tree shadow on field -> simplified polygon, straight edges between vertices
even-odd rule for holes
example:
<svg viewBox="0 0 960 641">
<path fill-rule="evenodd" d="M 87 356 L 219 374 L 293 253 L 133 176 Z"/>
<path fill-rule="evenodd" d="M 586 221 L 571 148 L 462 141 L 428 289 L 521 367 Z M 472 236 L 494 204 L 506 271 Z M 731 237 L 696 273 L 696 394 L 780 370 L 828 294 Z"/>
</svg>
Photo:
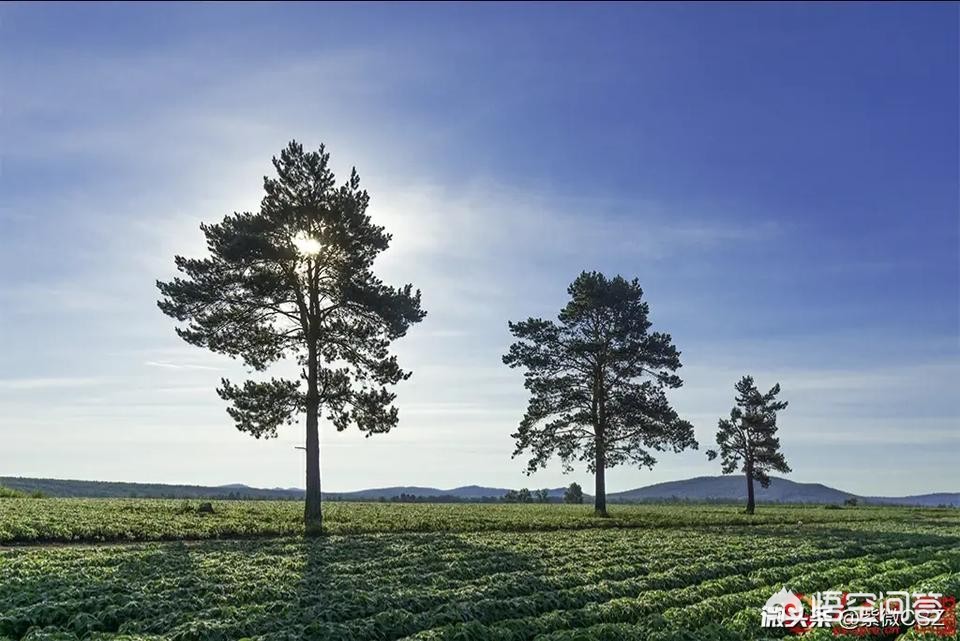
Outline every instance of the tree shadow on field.
<svg viewBox="0 0 960 641">
<path fill-rule="evenodd" d="M 837 525 L 825 526 L 818 524 L 807 526 L 799 523 L 795 525 L 761 525 L 738 529 L 745 534 L 748 534 L 826 543 L 859 542 L 865 545 L 886 545 L 893 549 L 898 548 L 911 548 L 931 546 L 955 546 L 960 544 L 960 527 L 954 532 L 916 532 L 873 530 Z M 728 532 L 734 528 L 722 528 Z"/>
<path fill-rule="evenodd" d="M 303 571 L 299 583 L 297 637 L 307 639 L 399 639 L 424 629 L 483 618 L 484 600 L 526 595 L 548 587 L 543 577 L 543 559 L 510 544 L 524 534 L 497 537 L 482 533 L 392 533 L 361 535 L 333 536 L 299 542 L 298 548 L 303 557 Z"/>
<path fill-rule="evenodd" d="M 2 598 L 7 586 L 0 586 L 0 637 L 21 638 L 30 630 L 32 635 L 52 634 L 59 639 L 83 639 L 94 633 L 116 633 L 129 626 L 130 630 L 164 632 L 189 619 L 193 611 L 188 594 L 190 586 L 202 585 L 202 579 L 186 546 L 180 543 L 126 545 L 87 545 L 26 548 L 10 552 L 7 560 L 12 565 L 24 562 L 26 570 L 14 574 L 17 599 Z"/>
<path fill-rule="evenodd" d="M 840 525 L 821 525 L 805 526 L 801 523 L 795 526 L 775 525 L 764 525 L 741 529 L 737 533 L 724 528 L 724 534 L 741 534 L 747 536 L 756 536 L 770 540 L 769 548 L 774 549 L 810 547 L 824 549 L 822 560 L 835 559 L 837 568 L 851 561 L 868 569 L 878 576 L 890 571 L 889 562 L 899 560 L 906 562 L 907 567 L 915 567 L 935 558 L 940 559 L 941 569 L 932 571 L 936 573 L 944 573 L 943 563 L 947 564 L 954 573 L 960 570 L 960 529 L 953 531 L 949 528 L 939 531 L 916 531 L 876 530 Z M 886 591 L 910 589 L 911 585 L 878 585 L 874 588 Z M 904 577 L 898 578 L 887 576 L 891 581 L 912 580 Z M 832 585 L 815 586 L 818 589 L 831 589 Z"/>
<path fill-rule="evenodd" d="M 30 630 L 64 633 L 63 639 L 86 639 L 93 633 L 162 635 L 182 641 L 227 641 L 254 636 L 261 641 L 398 639 L 422 629 L 481 618 L 484 598 L 505 599 L 530 594 L 545 586 L 543 576 L 544 562 L 527 547 L 513 545 L 527 535 L 425 533 L 332 536 L 316 539 L 286 538 L 265 540 L 181 542 L 23 550 L 12 554 L 23 555 L 23 568 L 35 567 L 40 559 L 50 570 L 15 574 L 17 599 L 0 605 L 1 615 L 15 615 L 8 621 L 0 620 L 0 634 L 19 640 Z"/>
</svg>

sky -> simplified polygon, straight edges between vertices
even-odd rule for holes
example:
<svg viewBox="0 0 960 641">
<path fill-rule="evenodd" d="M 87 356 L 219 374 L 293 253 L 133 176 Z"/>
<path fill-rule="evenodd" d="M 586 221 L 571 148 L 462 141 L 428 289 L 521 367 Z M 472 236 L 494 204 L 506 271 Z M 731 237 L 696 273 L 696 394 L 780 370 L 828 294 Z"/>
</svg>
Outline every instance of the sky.
<svg viewBox="0 0 960 641">
<path fill-rule="evenodd" d="M 500 362 L 511 340 L 506 321 L 557 315 L 572 280 L 585 268 L 640 279 L 656 330 L 670 333 L 682 354 L 684 387 L 670 394 L 676 410 L 694 424 L 701 450 L 662 454 L 655 469 L 615 468 L 606 475 L 609 491 L 721 472 L 704 454 L 733 401 L 735 381 L 749 372 L 763 388 L 779 382 L 790 405 L 780 418 L 780 438 L 795 479 L 874 496 L 960 490 L 960 99 L 960 11 L 957 4 L 340 4 L 3 4 L 0 14 L 0 475 L 302 488 L 302 427 L 286 427 L 275 441 L 258 441 L 234 428 L 214 390 L 222 377 L 243 380 L 243 364 L 183 343 L 156 304 L 155 281 L 174 275 L 173 255 L 202 256 L 201 222 L 258 208 L 271 159 L 293 138 L 313 149 L 325 142 L 341 178 L 355 165 L 371 198 L 370 214 L 394 236 L 375 266 L 386 282 L 419 286 L 428 317 L 395 347 L 414 377 L 398 386 L 399 427 L 374 437 L 322 427 L 323 489 L 338 491 L 392 485 L 546 487 L 593 482 L 583 467 L 565 476 L 558 462 L 528 478 L 511 439 L 527 403 L 521 375 Z"/>
</svg>

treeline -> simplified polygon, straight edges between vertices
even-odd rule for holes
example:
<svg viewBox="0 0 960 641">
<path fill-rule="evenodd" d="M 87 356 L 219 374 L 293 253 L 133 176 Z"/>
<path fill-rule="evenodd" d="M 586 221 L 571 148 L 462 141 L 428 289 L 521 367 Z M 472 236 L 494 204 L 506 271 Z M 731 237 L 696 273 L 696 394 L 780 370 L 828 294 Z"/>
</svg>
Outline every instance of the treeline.
<svg viewBox="0 0 960 641">
<path fill-rule="evenodd" d="M 569 487 L 565 489 L 562 496 L 553 495 L 550 489 L 541 489 L 532 491 L 528 488 L 522 488 L 518 490 L 509 490 L 501 496 L 464 497 L 450 494 L 444 495 L 420 495 L 402 492 L 396 496 L 364 497 L 333 495 L 324 497 L 328 500 L 334 501 L 410 503 L 561 503 L 583 503 L 584 495 L 580 485 L 572 482 Z"/>
<path fill-rule="evenodd" d="M 405 493 L 392 496 L 358 496 L 324 495 L 324 500 L 335 502 L 368 502 L 391 503 L 501 503 L 503 498 L 494 496 L 472 497 L 462 497 L 454 495 L 420 495 Z"/>
<path fill-rule="evenodd" d="M 220 487 L 119 482 L 12 477 L 0 477 L 0 498 L 49 497 L 78 498 L 137 498 L 162 499 L 254 500 L 303 500 L 304 491 L 295 489 L 266 489 L 231 486 Z M 340 502 L 443 503 L 582 503 L 584 494 L 576 482 L 564 490 L 564 496 L 552 495 L 549 489 L 533 490 L 526 488 L 507 491 L 504 495 L 478 496 L 460 496 L 452 494 L 438 494 L 420 495 L 404 492 L 391 496 L 366 496 L 331 494 L 324 494 L 325 500 Z"/>
<path fill-rule="evenodd" d="M 168 499 L 259 500 L 303 500 L 303 491 L 276 489 L 277 490 L 240 487 L 217 487 L 97 481 L 49 479 L 13 477 L 0 477 L 0 486 L 20 493 L 56 497 L 83 498 L 145 498 Z"/>
<path fill-rule="evenodd" d="M 527 488 L 522 488 L 519 490 L 510 490 L 500 499 L 505 503 L 539 503 L 562 502 L 570 504 L 578 504 L 583 503 L 584 495 L 581 486 L 576 483 L 572 483 L 564 492 L 563 497 L 558 497 L 552 496 L 549 489 L 541 489 L 532 491 Z"/>
</svg>

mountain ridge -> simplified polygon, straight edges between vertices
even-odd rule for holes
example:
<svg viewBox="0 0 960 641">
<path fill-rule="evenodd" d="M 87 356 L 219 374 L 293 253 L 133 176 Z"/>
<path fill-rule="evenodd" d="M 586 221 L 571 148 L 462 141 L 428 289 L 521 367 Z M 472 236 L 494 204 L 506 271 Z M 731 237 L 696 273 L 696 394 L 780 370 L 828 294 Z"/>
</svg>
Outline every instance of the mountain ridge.
<svg viewBox="0 0 960 641">
<path fill-rule="evenodd" d="M 0 477 L 0 485 L 25 492 L 39 491 L 48 496 L 59 497 L 101 497 L 255 499 L 299 500 L 305 492 L 298 488 L 257 488 L 237 483 L 214 486 L 34 478 L 26 477 Z M 802 483 L 772 476 L 770 488 L 754 485 L 758 502 L 790 503 L 838 504 L 852 498 L 871 504 L 930 506 L 946 505 L 960 507 L 960 492 L 939 492 L 898 497 L 862 496 L 817 483 Z M 607 493 L 611 503 L 674 501 L 703 502 L 733 502 L 746 500 L 746 482 L 742 475 L 703 476 L 654 484 L 624 491 Z M 412 495 L 423 499 L 474 501 L 499 500 L 510 489 L 475 485 L 466 485 L 448 489 L 420 486 L 395 486 L 343 492 L 324 492 L 326 500 L 356 500 L 365 501 L 398 499 L 402 495 Z M 550 498 L 554 501 L 562 500 L 565 488 L 548 488 Z"/>
</svg>

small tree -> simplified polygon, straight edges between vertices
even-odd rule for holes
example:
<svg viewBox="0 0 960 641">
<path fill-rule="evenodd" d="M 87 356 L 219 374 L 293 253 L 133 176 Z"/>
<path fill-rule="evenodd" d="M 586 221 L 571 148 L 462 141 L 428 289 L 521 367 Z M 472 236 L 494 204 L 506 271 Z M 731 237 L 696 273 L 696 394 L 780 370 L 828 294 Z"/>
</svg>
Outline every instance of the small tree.
<svg viewBox="0 0 960 641">
<path fill-rule="evenodd" d="M 564 502 L 570 504 L 582 504 L 584 498 L 581 486 L 578 483 L 574 482 L 564 491 Z"/>
<path fill-rule="evenodd" d="M 533 503 L 533 496 L 528 488 L 521 488 L 517 494 L 517 501 L 521 503 Z"/>
<path fill-rule="evenodd" d="M 777 437 L 777 412 L 786 408 L 789 402 L 775 400 L 781 389 L 778 383 L 765 394 L 759 392 L 751 376 L 744 376 L 736 385 L 736 405 L 731 411 L 729 419 L 720 419 L 716 436 L 724 474 L 734 473 L 739 465 L 747 480 L 747 514 L 753 514 L 755 509 L 754 480 L 759 481 L 763 488 L 769 487 L 770 481 L 768 472 L 772 470 L 784 473 L 791 471 L 780 449 L 780 443 Z M 709 450 L 706 455 L 712 460 L 718 456 L 717 450 Z"/>
<path fill-rule="evenodd" d="M 527 410 L 516 434 L 515 457 L 529 450 L 528 474 L 544 466 L 556 453 L 568 472 L 575 460 L 584 461 L 596 477 L 595 508 L 597 515 L 606 516 L 605 469 L 627 462 L 652 468 L 656 461 L 650 450 L 697 448 L 691 424 L 679 418 L 666 399 L 665 389 L 679 388 L 683 381 L 674 373 L 680 366 L 679 354 L 668 334 L 650 332 L 649 309 L 637 280 L 628 281 L 619 276 L 609 279 L 599 272 L 583 272 L 568 289 L 571 300 L 561 311 L 556 322 L 533 318 L 508 324 L 516 340 L 502 360 L 510 367 L 525 367 L 525 388 L 531 392 Z"/>
<path fill-rule="evenodd" d="M 300 376 L 293 380 L 247 381 L 237 386 L 224 378 L 217 393 L 231 405 L 227 410 L 238 429 L 259 438 L 275 437 L 279 426 L 293 423 L 301 413 L 306 415 L 306 482 L 305 525 L 308 534 L 319 533 L 322 527 L 318 420 L 322 409 L 339 432 L 354 424 L 368 435 L 387 432 L 399 422 L 391 386 L 409 377 L 389 351 L 390 344 L 426 315 L 420 308 L 420 292 L 407 285 L 397 289 L 384 284 L 372 273 L 373 260 L 389 246 L 391 237 L 366 214 L 369 198 L 355 170 L 346 182 L 338 186 L 323 145 L 317 152 L 305 152 L 300 144 L 292 141 L 273 162 L 278 177 L 264 179 L 265 194 L 259 212 L 228 215 L 219 223 L 201 225 L 210 255 L 204 259 L 176 257 L 176 266 L 183 276 L 157 284 L 162 296 L 158 306 L 166 314 L 186 324 L 176 332 L 189 343 L 241 359 L 258 372 L 289 356 L 300 366 Z"/>
<path fill-rule="evenodd" d="M 549 490 L 547 489 L 538 489 L 535 493 L 536 502 L 541 503 L 547 503 L 550 501 Z"/>
</svg>

